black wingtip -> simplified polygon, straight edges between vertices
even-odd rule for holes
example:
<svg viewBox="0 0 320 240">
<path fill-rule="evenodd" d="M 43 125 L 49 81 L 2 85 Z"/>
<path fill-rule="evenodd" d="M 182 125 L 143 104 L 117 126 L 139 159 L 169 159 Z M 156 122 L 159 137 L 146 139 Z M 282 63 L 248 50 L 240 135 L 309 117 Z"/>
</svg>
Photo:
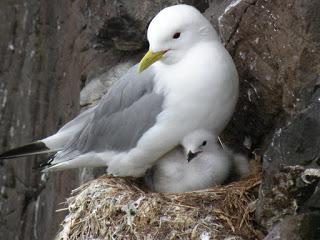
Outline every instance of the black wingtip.
<svg viewBox="0 0 320 240">
<path fill-rule="evenodd" d="M 0 154 L 0 160 L 13 158 L 31 155 L 46 153 L 50 152 L 50 150 L 44 143 L 39 141 L 40 142 L 36 142 L 25 145 L 22 146 L 14 149 L 9 150 Z"/>
<path fill-rule="evenodd" d="M 55 157 L 55 154 L 51 154 L 51 156 L 49 156 L 48 161 L 41 163 L 37 166 L 33 167 L 34 170 L 39 170 L 39 168 L 42 172 L 45 168 L 52 166 L 52 164 L 51 164 Z"/>
</svg>

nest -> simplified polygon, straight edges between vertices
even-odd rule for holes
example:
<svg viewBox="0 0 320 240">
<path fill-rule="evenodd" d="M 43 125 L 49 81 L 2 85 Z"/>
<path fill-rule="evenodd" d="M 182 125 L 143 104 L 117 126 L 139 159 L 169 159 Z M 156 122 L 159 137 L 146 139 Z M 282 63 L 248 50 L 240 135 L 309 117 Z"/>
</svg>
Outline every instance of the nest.
<svg viewBox="0 0 320 240">
<path fill-rule="evenodd" d="M 104 176 L 86 183 L 72 192 L 73 196 L 67 200 L 69 213 L 65 219 L 61 231 L 56 239 L 62 240 L 85 239 L 209 239 L 258 239 L 258 234 L 254 228 L 254 216 L 255 204 L 257 197 L 257 187 L 260 183 L 260 175 L 254 175 L 240 181 L 225 186 L 221 186 L 199 191 L 178 194 L 166 193 L 153 193 L 145 191 L 137 180 Z"/>
</svg>

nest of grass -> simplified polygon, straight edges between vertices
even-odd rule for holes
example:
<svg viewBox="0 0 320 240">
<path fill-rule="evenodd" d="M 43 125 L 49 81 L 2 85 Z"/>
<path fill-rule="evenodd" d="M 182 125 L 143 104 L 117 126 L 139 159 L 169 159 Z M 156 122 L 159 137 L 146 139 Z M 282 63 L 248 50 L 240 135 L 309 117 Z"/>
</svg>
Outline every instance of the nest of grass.
<svg viewBox="0 0 320 240">
<path fill-rule="evenodd" d="M 209 239 L 258 239 L 258 232 L 253 228 L 255 204 L 257 197 L 257 188 L 260 183 L 260 175 L 256 174 L 240 181 L 225 186 L 221 186 L 199 191 L 175 194 L 169 193 L 153 193 L 145 191 L 137 180 L 104 176 L 86 183 L 72 192 L 73 196 L 67 200 L 69 213 L 62 224 L 62 229 L 56 239 L 62 240 L 85 239 Z"/>
</svg>

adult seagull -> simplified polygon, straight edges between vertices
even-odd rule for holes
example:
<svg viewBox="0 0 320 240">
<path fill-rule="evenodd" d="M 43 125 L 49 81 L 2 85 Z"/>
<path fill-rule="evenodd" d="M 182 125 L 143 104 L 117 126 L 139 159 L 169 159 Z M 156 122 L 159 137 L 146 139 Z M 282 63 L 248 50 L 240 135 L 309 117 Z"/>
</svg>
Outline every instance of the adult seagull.
<svg viewBox="0 0 320 240">
<path fill-rule="evenodd" d="M 150 23 L 147 34 L 150 48 L 139 64 L 133 67 L 109 89 L 97 106 L 84 112 L 60 129 L 56 134 L 44 139 L 1 154 L 0 158 L 8 158 L 46 152 L 57 152 L 46 171 L 72 168 L 85 167 L 108 166 L 108 173 L 119 176 L 142 176 L 160 157 L 176 147 L 185 136 L 196 129 L 205 129 L 218 136 L 229 120 L 234 110 L 238 95 L 238 75 L 232 59 L 220 41 L 216 32 L 208 20 L 194 7 L 186 5 L 175 5 L 164 9 L 158 13 Z"/>
</svg>

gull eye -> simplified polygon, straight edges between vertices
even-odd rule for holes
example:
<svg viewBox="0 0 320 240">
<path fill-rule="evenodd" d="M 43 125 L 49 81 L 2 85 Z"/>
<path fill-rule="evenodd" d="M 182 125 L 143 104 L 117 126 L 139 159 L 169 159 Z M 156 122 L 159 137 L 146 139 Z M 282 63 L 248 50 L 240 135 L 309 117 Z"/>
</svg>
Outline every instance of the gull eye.
<svg viewBox="0 0 320 240">
<path fill-rule="evenodd" d="M 180 32 L 176 32 L 173 36 L 173 39 L 178 39 L 180 37 L 181 33 Z"/>
<path fill-rule="evenodd" d="M 203 141 L 202 146 L 205 146 L 207 143 L 207 141 Z"/>
</svg>

